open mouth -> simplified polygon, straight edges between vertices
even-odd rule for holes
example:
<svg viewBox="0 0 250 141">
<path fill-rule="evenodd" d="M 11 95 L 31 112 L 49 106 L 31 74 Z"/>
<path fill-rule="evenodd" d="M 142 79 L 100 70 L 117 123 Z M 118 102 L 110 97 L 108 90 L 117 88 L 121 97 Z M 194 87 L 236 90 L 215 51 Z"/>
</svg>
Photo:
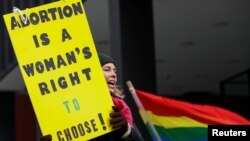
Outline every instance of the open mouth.
<svg viewBox="0 0 250 141">
<path fill-rule="evenodd" d="M 107 83 L 109 87 L 115 87 L 115 82 L 113 81 L 108 81 Z"/>
</svg>

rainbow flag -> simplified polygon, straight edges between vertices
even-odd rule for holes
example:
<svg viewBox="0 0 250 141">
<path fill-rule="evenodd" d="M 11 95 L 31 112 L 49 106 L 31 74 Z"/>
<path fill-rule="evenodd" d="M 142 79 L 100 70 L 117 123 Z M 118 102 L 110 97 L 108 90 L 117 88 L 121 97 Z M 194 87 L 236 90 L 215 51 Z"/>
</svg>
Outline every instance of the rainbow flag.
<svg viewBox="0 0 250 141">
<path fill-rule="evenodd" d="M 142 104 L 151 122 L 158 133 L 162 141 L 208 141 L 208 125 L 212 124 L 243 125 L 250 125 L 250 121 L 239 115 L 231 111 L 218 107 L 207 105 L 195 104 L 178 100 L 175 100 L 159 96 L 139 90 L 136 90 L 136 93 Z M 147 128 L 149 132 L 153 135 L 148 122 L 142 117 Z"/>
</svg>

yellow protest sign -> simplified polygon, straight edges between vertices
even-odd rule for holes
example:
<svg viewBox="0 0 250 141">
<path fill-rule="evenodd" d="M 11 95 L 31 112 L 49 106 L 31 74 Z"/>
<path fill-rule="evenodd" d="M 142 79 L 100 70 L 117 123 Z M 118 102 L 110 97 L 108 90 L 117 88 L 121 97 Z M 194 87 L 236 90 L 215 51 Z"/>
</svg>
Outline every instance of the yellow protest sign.
<svg viewBox="0 0 250 141">
<path fill-rule="evenodd" d="M 97 53 L 88 24 L 83 4 L 80 0 L 68 0 L 66 1 L 59 1 L 44 5 L 4 15 L 4 20 L 8 30 L 21 72 L 23 77 L 34 109 L 43 135 L 51 134 L 54 140 L 87 140 L 109 132 L 113 129 L 109 123 L 110 118 L 109 114 L 112 110 L 113 103 L 109 91 L 99 62 Z"/>
</svg>

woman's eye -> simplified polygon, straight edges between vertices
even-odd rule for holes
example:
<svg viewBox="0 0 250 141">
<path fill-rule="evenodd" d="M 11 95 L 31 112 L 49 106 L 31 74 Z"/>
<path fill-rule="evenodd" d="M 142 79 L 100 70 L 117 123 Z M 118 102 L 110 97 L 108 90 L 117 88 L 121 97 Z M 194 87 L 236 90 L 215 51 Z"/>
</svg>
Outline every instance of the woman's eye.
<svg viewBox="0 0 250 141">
<path fill-rule="evenodd" d="M 109 71 L 109 69 L 102 69 L 105 71 Z"/>
</svg>

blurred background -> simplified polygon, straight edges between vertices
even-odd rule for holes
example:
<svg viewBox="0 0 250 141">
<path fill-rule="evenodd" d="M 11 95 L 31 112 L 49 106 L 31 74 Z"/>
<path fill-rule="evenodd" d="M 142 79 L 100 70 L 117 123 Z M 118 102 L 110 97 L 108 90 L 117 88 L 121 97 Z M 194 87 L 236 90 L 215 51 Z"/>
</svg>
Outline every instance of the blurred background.
<svg viewBox="0 0 250 141">
<path fill-rule="evenodd" d="M 140 0 L 136 1 L 120 0 L 85 0 L 84 5 L 89 24 L 96 47 L 97 51 L 103 52 L 112 56 L 116 61 L 118 65 L 118 74 L 119 82 L 127 94 L 126 99 L 132 109 L 136 123 L 146 138 L 151 140 L 141 120 L 133 100 L 129 94 L 125 84 L 130 79 L 136 88 L 162 96 L 196 103 L 214 105 L 229 109 L 249 119 L 250 117 L 249 103 L 250 87 L 250 13 L 250 0 L 218 0 L 214 1 L 204 0 Z M 0 7 L 0 110 L 0 141 L 31 141 L 38 140 L 40 132 L 28 95 L 25 91 L 25 85 L 23 81 L 2 15 L 12 12 L 14 6 L 22 10 L 52 2 L 56 0 L 0 0 Z"/>
</svg>

